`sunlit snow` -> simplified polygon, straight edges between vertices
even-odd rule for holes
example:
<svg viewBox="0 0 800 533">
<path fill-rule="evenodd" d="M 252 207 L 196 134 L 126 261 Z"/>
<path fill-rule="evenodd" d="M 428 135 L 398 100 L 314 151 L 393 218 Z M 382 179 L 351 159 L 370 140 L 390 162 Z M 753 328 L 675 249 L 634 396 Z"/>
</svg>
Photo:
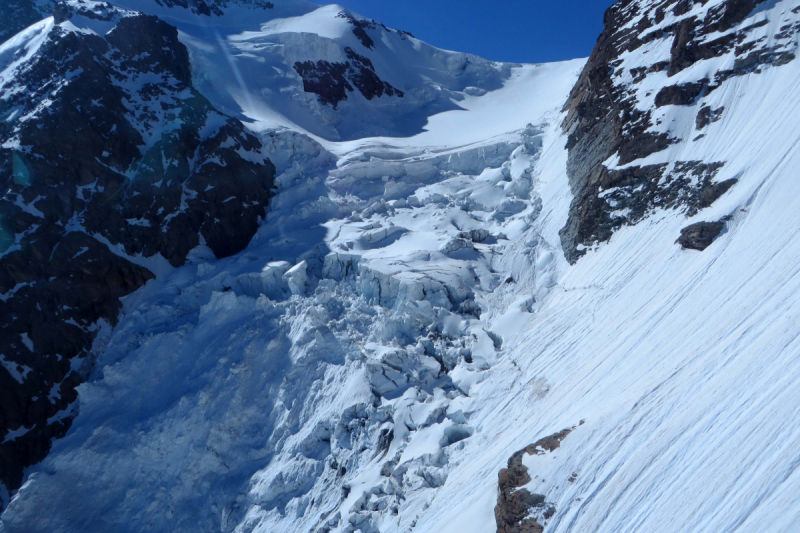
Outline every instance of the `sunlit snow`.
<svg viewBox="0 0 800 533">
<path fill-rule="evenodd" d="M 737 187 L 691 220 L 678 211 L 658 211 L 634 227 L 625 227 L 570 267 L 562 255 L 559 237 L 572 198 L 565 170 L 567 156 L 562 107 L 584 64 L 583 60 L 547 65 L 485 65 L 468 85 L 444 76 L 454 106 L 428 117 L 409 135 L 408 123 L 354 98 L 340 125 L 325 122 L 330 110 L 308 105 L 288 65 L 298 54 L 335 55 L 351 34 L 343 30 L 338 6 L 314 10 L 301 3 L 263 26 L 232 21 L 222 36 L 182 21 L 181 32 L 199 67 L 195 75 L 213 103 L 245 119 L 262 137 L 278 169 L 276 197 L 259 232 L 244 253 L 219 261 L 201 246 L 183 268 L 159 268 L 159 277 L 128 298 L 118 326 L 97 341 L 97 373 L 79 389 L 79 413 L 69 433 L 31 474 L 0 519 L 0 531 L 343 532 L 493 533 L 498 473 L 512 453 L 555 431 L 576 426 L 555 453 L 525 457 L 535 490 L 558 508 L 546 531 L 795 531 L 800 521 L 800 328 L 800 182 L 796 176 L 800 163 L 800 61 L 733 79 L 712 94 L 709 103 L 727 109 L 705 140 L 677 144 L 646 161 L 726 161 L 717 179 L 739 178 Z M 451 53 L 393 36 L 379 46 L 379 61 L 401 60 L 389 79 L 392 85 L 448 62 Z M 702 254 L 674 244 L 682 226 L 730 215 L 727 231 Z M 692 127 L 684 109 L 667 106 L 662 121 L 675 129 Z M 29 47 L 50 22 L 26 30 Z M 379 136 L 357 136 L 362 126 L 381 131 Z M 793 3 L 785 0 L 770 7 L 779 12 Z M 224 72 L 205 68 L 224 63 Z"/>
</svg>

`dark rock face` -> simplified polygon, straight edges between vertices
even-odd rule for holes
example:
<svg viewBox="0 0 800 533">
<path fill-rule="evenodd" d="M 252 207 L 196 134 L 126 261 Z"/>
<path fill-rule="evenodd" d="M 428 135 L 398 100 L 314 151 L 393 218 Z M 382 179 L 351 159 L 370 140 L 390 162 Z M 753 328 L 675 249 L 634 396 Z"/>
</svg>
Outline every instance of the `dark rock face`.
<svg viewBox="0 0 800 533">
<path fill-rule="evenodd" d="M 690 215 L 709 204 L 734 183 L 718 184 L 711 180 L 724 163 L 711 161 L 641 166 L 629 164 L 684 140 L 658 131 L 654 111 L 663 106 L 699 106 L 695 125 L 698 131 L 719 119 L 723 110 L 704 105 L 702 99 L 731 78 L 786 64 L 794 59 L 793 41 L 800 30 L 800 24 L 786 25 L 770 41 L 759 36 L 766 24 L 763 20 L 747 25 L 744 21 L 763 0 L 666 0 L 658 3 L 648 0 L 620 0 L 605 13 L 605 28 L 564 109 L 568 114 L 562 128 L 569 134 L 567 171 L 574 197 L 567 223 L 560 233 L 566 258 L 573 263 L 592 245 L 609 239 L 615 230 L 625 224 L 635 224 L 654 210 L 668 208 L 685 210 Z M 726 54 L 733 55 L 733 68 L 721 70 L 701 79 L 676 83 L 668 80 L 697 62 Z M 626 53 L 655 46 L 662 43 L 670 48 L 670 59 L 649 64 L 632 64 Z M 650 94 L 641 85 L 650 75 L 666 71 L 668 78 L 655 94 L 655 107 L 649 109 L 637 104 Z M 610 158 L 625 169 L 615 170 L 604 165 Z M 667 24 L 667 14 L 678 18 Z M 659 193 L 666 188 L 666 197 Z M 691 138 L 700 139 L 696 132 Z"/>
<path fill-rule="evenodd" d="M 353 92 L 353 88 L 346 77 L 348 63 L 334 63 L 321 60 L 316 62 L 308 61 L 295 63 L 294 68 L 303 79 L 305 92 L 317 94 L 320 102 L 338 109 L 339 102 L 347 99 L 347 91 Z"/>
<path fill-rule="evenodd" d="M 715 222 L 701 222 L 693 224 L 681 230 L 681 235 L 676 242 L 684 248 L 702 251 L 706 249 L 719 235 L 722 231 L 725 224 L 721 221 Z"/>
<path fill-rule="evenodd" d="M 402 98 L 404 93 L 387 82 L 382 81 L 375 72 L 374 66 L 369 59 L 354 52 L 351 48 L 347 47 L 344 52 L 349 60 L 343 63 L 332 62 L 321 60 L 316 62 L 308 61 L 295 63 L 294 68 L 303 79 L 305 92 L 317 94 L 320 102 L 336 109 L 340 102 L 348 98 L 347 92 L 354 92 L 353 84 L 367 100 L 385 95 L 390 97 L 395 96 Z"/>
<path fill-rule="evenodd" d="M 337 15 L 338 18 L 346 19 L 353 27 L 353 33 L 359 40 L 366 49 L 373 49 L 374 46 L 374 42 L 367 32 L 366 30 L 375 30 L 378 26 L 377 22 L 370 20 L 359 20 L 346 13 L 342 12 Z"/>
<path fill-rule="evenodd" d="M 586 197 L 584 203 L 574 208 L 574 216 L 567 223 L 577 223 L 573 229 L 580 242 L 606 241 L 624 224 L 636 224 L 655 209 L 672 209 L 680 207 L 690 216 L 709 206 L 738 181 L 733 179 L 718 183 L 713 181 L 723 164 L 719 163 L 706 164 L 699 161 L 675 162 L 673 169 L 668 170 L 668 164 L 633 166 L 618 170 L 602 168 L 596 184 L 603 190 L 600 194 Z"/>
<path fill-rule="evenodd" d="M 712 110 L 710 106 L 703 106 L 698 112 L 696 119 L 696 128 L 698 131 L 703 129 L 708 125 L 721 119 L 725 106 Z"/>
<path fill-rule="evenodd" d="M 347 47 L 345 50 L 346 55 L 350 61 L 346 65 L 352 63 L 350 77 L 353 83 L 356 87 L 367 100 L 371 100 L 376 97 L 381 97 L 382 95 L 403 97 L 405 93 L 393 87 L 387 82 L 382 81 L 375 72 L 374 66 L 369 59 L 354 52 L 351 48 Z"/>
<path fill-rule="evenodd" d="M 544 496 L 540 494 L 534 494 L 522 487 L 532 480 L 522 461 L 523 455 L 543 455 L 559 448 L 561 441 L 569 435 L 575 428 L 573 427 L 543 438 L 515 453 L 508 459 L 507 468 L 501 470 L 498 476 L 499 488 L 495 514 L 497 529 L 497 533 L 540 533 L 544 532 L 544 526 L 533 514 L 543 521 L 549 520 L 555 513 L 555 506 L 546 502 Z"/>
<path fill-rule="evenodd" d="M 680 85 L 673 85 L 662 88 L 656 96 L 655 103 L 656 107 L 662 107 L 666 105 L 690 105 L 702 94 L 706 86 L 704 82 L 691 83 Z"/>
<path fill-rule="evenodd" d="M 0 184 L 4 193 L 0 201 L 0 363 L 0 477 L 10 491 L 21 485 L 24 468 L 44 459 L 52 438 L 62 436 L 69 427 L 78 386 L 91 365 L 88 355 L 101 324 L 114 324 L 121 305 L 119 298 L 133 292 L 155 276 L 127 257 L 149 258 L 159 254 L 178 267 L 202 239 L 219 258 L 242 251 L 256 231 L 270 195 L 275 170 L 257 138 L 246 131 L 241 123 L 219 113 L 192 86 L 188 53 L 178 39 L 177 29 L 155 17 L 121 12 L 107 4 L 90 4 L 75 0 L 57 6 L 54 20 L 105 25 L 107 34 L 83 33 L 55 25 L 33 57 L 19 66 L 10 81 L 0 87 L 0 113 L 9 119 L 0 124 Z"/>
</svg>

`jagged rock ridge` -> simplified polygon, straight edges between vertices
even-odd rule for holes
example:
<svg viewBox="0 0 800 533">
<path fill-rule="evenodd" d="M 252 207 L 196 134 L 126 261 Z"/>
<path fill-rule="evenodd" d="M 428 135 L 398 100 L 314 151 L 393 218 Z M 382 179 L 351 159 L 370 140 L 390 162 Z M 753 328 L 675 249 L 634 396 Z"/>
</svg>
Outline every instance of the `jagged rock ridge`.
<svg viewBox="0 0 800 533">
<path fill-rule="evenodd" d="M 591 245 L 608 240 L 620 226 L 636 223 L 657 208 L 682 208 L 691 216 L 712 203 L 736 182 L 714 183 L 714 176 L 724 161 L 686 161 L 673 164 L 649 163 L 660 153 L 667 153 L 670 146 L 700 140 L 708 133 L 705 127 L 723 117 L 724 109 L 710 109 L 703 100 L 732 78 L 787 64 L 795 59 L 795 37 L 800 30 L 796 8 L 788 15 L 778 34 L 767 34 L 767 18 L 750 16 L 763 1 L 755 0 L 622 0 L 609 8 L 605 16 L 605 28 L 580 78 L 564 107 L 568 114 L 562 127 L 568 134 L 569 158 L 567 168 L 574 197 L 568 222 L 560 234 L 567 259 L 574 263 Z M 696 110 L 696 128 L 689 134 L 673 128 L 664 108 L 670 106 L 689 106 Z M 713 75 L 693 74 L 704 71 L 690 68 L 713 58 Z"/>
<path fill-rule="evenodd" d="M 171 0 L 154 0 L 159 6 L 184 8 L 195 14 L 205 16 L 223 16 L 225 7 L 230 3 L 235 3 L 268 9 L 274 9 L 274 4 L 267 0 Z"/>
<path fill-rule="evenodd" d="M 367 58 L 358 54 L 350 47 L 346 47 L 344 51 L 349 61 L 343 63 L 321 60 L 316 62 L 310 61 L 296 62 L 294 68 L 303 80 L 304 90 L 309 93 L 317 94 L 321 103 L 331 105 L 335 110 L 339 103 L 348 98 L 347 93 L 354 91 L 353 84 L 367 100 L 385 95 L 390 96 L 404 97 L 404 93 L 387 82 L 382 81 L 377 75 L 371 61 Z"/>
</svg>

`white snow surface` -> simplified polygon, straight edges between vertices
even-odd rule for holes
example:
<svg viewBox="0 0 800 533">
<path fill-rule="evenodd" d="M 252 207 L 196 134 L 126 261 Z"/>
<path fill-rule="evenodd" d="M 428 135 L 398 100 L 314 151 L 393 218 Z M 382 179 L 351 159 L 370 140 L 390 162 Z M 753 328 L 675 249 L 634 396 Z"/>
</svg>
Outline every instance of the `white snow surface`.
<svg viewBox="0 0 800 533">
<path fill-rule="evenodd" d="M 198 248 L 187 266 L 167 271 L 127 299 L 118 325 L 96 341 L 97 371 L 79 390 L 79 416 L 0 516 L 0 532 L 206 531 L 244 532 L 493 532 L 498 473 L 514 452 L 554 432 L 576 426 L 554 453 L 524 458 L 532 479 L 529 488 L 557 507 L 546 532 L 795 531 L 800 520 L 800 362 L 800 184 L 795 175 L 800 162 L 800 61 L 732 79 L 711 95 L 726 111 L 702 141 L 670 146 L 669 160 L 726 161 L 717 179 L 739 178 L 736 187 L 691 220 L 677 211 L 659 211 L 634 227 L 625 227 L 570 267 L 562 255 L 558 233 L 566 221 L 570 200 L 561 108 L 584 62 L 510 67 L 493 90 L 464 92 L 456 108 L 433 116 L 417 135 L 373 137 L 333 143 L 290 118 L 285 106 L 260 103 L 240 110 L 252 119 L 278 169 L 278 190 L 264 224 L 246 251 L 220 261 Z M 704 252 L 682 250 L 675 242 L 683 226 L 730 215 L 726 231 Z M 272 47 L 328 11 L 301 10 L 297 18 L 266 23 L 256 38 Z M 327 25 L 312 40 L 348 38 Z M 786 1 L 771 4 L 771 16 L 788 10 Z"/>
</svg>

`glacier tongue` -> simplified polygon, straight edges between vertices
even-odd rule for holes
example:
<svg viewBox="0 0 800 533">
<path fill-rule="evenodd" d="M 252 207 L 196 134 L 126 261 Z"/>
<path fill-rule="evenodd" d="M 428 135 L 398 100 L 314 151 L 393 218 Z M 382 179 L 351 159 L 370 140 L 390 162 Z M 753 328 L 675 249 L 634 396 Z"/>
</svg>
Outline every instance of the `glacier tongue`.
<svg viewBox="0 0 800 533">
<path fill-rule="evenodd" d="M 558 245 L 538 237 L 532 227 L 543 207 L 535 185 L 546 136 L 557 138 L 558 104 L 577 78 L 582 63 L 519 67 L 505 88 L 468 101 L 476 110 L 449 112 L 418 137 L 320 144 L 287 128 L 264 132 L 261 140 L 277 168 L 278 190 L 264 223 L 248 249 L 234 258 L 215 260 L 204 246 L 193 251 L 188 265 L 175 269 L 128 298 L 117 328 L 97 342 L 98 373 L 79 389 L 80 416 L 46 461 L 35 468 L 2 517 L 5 530 L 73 531 L 209 530 L 236 531 L 404 531 L 422 518 L 479 431 L 472 420 L 480 406 L 482 382 L 505 353 L 502 335 L 492 330 L 489 297 L 502 292 L 511 314 L 529 314 L 554 285 L 553 257 Z M 496 106 L 501 100 L 523 102 L 535 91 L 560 92 L 561 98 L 526 103 L 528 113 L 512 113 Z M 480 130 L 496 108 L 494 131 Z M 42 504 L 55 511 L 38 517 Z"/>
</svg>

